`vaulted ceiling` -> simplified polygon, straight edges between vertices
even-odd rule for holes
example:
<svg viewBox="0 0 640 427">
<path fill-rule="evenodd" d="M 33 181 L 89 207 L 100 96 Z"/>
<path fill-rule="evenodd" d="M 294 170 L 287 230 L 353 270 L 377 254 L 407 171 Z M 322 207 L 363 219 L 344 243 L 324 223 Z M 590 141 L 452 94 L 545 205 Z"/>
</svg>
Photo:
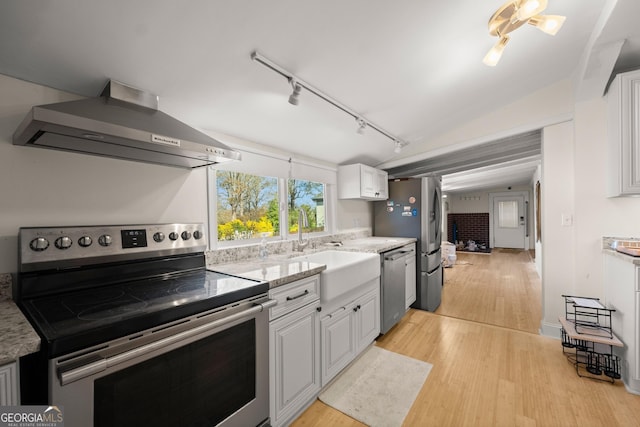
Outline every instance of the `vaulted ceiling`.
<svg viewBox="0 0 640 427">
<path fill-rule="evenodd" d="M 349 0 L 274 0 L 196 0 L 184 1 L 160 0 L 63 0 L 47 1 L 4 1 L 0 7 L 0 73 L 84 96 L 97 96 L 109 78 L 158 94 L 162 110 L 197 128 L 228 134 L 297 155 L 301 155 L 336 164 L 359 162 L 376 165 L 395 160 L 408 165 L 417 161 L 411 155 L 429 153 L 433 138 L 488 112 L 569 77 L 587 82 L 600 65 L 597 53 L 604 46 L 625 41 L 617 63 L 626 67 L 639 65 L 640 30 L 633 18 L 640 16 L 640 3 L 636 0 L 551 0 L 545 13 L 568 16 L 563 29 L 553 38 L 528 25 L 514 33 L 498 66 L 486 67 L 481 59 L 497 40 L 486 32 L 488 19 L 504 0 L 415 1 Z M 255 50 L 409 144 L 405 151 L 395 154 L 392 141 L 369 128 L 358 135 L 355 119 L 303 89 L 297 108 L 286 102 L 292 90 L 286 78 L 250 60 Z"/>
</svg>

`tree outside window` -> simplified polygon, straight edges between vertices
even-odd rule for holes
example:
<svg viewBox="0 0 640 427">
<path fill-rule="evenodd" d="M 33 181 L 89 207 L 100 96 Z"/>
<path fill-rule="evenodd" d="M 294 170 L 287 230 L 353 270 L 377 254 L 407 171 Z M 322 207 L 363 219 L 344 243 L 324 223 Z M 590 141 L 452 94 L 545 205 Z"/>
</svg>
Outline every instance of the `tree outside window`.
<svg viewBox="0 0 640 427">
<path fill-rule="evenodd" d="M 279 211 L 277 178 L 260 176 L 236 172 L 224 171 L 216 171 L 217 197 L 217 215 L 218 237 L 219 241 L 257 238 L 263 236 L 279 236 Z"/>
<path fill-rule="evenodd" d="M 325 230 L 325 209 L 324 184 L 316 182 L 304 180 L 288 179 L 287 184 L 288 226 L 288 233 L 293 234 L 298 232 L 298 225 L 299 209 L 303 209 L 307 215 L 309 222 L 309 227 L 305 227 L 302 231 L 307 232 L 320 232 Z"/>
</svg>

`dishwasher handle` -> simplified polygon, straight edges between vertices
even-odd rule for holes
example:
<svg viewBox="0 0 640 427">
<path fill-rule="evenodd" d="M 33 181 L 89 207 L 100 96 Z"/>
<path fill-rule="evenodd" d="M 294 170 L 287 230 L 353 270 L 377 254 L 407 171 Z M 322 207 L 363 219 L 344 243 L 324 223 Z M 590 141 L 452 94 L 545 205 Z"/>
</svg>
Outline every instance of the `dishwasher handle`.
<svg viewBox="0 0 640 427">
<path fill-rule="evenodd" d="M 403 250 L 399 251 L 395 251 L 385 255 L 384 258 L 385 261 L 395 261 L 401 258 L 410 256 L 414 254 L 414 250 Z"/>
</svg>

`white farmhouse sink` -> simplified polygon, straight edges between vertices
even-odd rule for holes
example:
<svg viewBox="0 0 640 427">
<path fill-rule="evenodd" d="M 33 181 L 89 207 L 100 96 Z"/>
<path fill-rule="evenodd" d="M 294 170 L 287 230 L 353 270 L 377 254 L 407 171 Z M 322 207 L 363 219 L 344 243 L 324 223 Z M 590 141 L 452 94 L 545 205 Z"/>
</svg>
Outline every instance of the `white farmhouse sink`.
<svg viewBox="0 0 640 427">
<path fill-rule="evenodd" d="M 302 260 L 326 265 L 326 269 L 321 272 L 320 277 L 320 296 L 321 302 L 325 303 L 331 301 L 352 290 L 380 276 L 380 256 L 376 253 L 364 253 L 358 252 L 336 251 L 330 250 L 292 258 L 291 261 Z"/>
</svg>

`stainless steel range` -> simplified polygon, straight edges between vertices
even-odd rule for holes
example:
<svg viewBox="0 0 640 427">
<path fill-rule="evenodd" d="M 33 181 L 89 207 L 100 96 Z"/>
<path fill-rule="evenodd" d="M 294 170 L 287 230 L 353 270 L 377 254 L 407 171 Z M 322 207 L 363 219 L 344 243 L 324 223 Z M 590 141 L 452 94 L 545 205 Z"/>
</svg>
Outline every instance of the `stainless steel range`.
<svg viewBox="0 0 640 427">
<path fill-rule="evenodd" d="M 268 425 L 268 308 L 276 304 L 267 298 L 268 284 L 208 270 L 205 266 L 205 238 L 202 224 L 164 224 L 156 225 L 20 228 L 20 274 L 14 292 L 15 299 L 42 339 L 42 350 L 20 360 L 22 404 L 49 404 L 63 407 L 66 426 L 229 426 Z"/>
</svg>

